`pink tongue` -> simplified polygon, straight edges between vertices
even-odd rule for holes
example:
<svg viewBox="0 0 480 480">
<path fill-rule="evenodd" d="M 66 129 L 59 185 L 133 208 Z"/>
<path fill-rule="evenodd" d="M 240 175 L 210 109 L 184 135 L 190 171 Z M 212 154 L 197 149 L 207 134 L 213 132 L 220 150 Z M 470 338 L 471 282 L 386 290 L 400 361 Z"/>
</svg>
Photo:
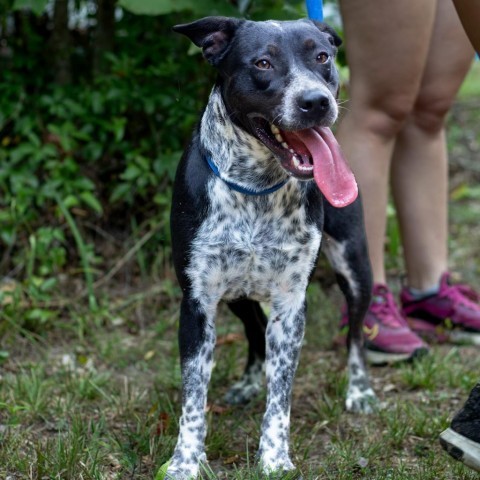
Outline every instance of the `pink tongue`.
<svg viewBox="0 0 480 480">
<path fill-rule="evenodd" d="M 338 208 L 347 206 L 353 202 L 358 196 L 358 188 L 353 174 L 347 163 L 333 134 L 328 127 L 316 127 L 314 128 L 293 132 L 309 151 L 313 161 L 313 166 L 314 178 L 318 187 L 331 205 Z"/>
</svg>

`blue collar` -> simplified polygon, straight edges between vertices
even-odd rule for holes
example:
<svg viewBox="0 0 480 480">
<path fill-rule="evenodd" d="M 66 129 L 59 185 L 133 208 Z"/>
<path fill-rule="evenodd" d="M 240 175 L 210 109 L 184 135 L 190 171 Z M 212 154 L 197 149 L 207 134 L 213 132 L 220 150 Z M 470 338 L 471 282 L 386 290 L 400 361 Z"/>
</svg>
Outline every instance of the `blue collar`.
<svg viewBox="0 0 480 480">
<path fill-rule="evenodd" d="M 251 196 L 260 195 L 267 195 L 273 193 L 281 188 L 289 181 L 290 177 L 288 177 L 283 181 L 269 188 L 259 191 L 240 186 L 221 177 L 220 173 L 217 167 L 213 162 L 210 156 L 207 156 L 206 159 L 209 166 L 213 173 L 224 182 L 227 186 L 233 190 L 246 195 L 253 195 Z"/>
</svg>

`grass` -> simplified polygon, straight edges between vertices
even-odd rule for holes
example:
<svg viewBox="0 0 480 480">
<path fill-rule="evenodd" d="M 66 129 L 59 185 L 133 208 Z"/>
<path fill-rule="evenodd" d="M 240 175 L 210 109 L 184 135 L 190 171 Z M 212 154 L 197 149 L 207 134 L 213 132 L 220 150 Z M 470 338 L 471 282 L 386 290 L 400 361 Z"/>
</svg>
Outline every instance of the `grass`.
<svg viewBox="0 0 480 480">
<path fill-rule="evenodd" d="M 464 100 L 480 99 L 480 59 L 476 58 L 465 80 L 462 85 L 458 95 L 459 99 Z"/>
<path fill-rule="evenodd" d="M 81 336 L 78 329 L 45 332 L 40 342 L 16 334 L 4 337 L 4 348 L 11 352 L 1 369 L 0 400 L 0 478 L 29 479 L 148 479 L 169 457 L 175 443 L 179 410 L 180 382 L 176 341 L 176 305 L 173 301 L 162 315 L 164 323 L 160 327 L 153 320 L 138 331 L 126 323 L 101 321 L 95 316 L 71 317 L 83 323 Z M 472 347 L 435 346 L 432 355 L 412 365 L 370 369 L 383 408 L 375 415 L 361 417 L 345 413 L 343 406 L 346 384 L 344 353 L 331 349 L 332 336 L 338 317 L 339 292 L 333 286 L 325 293 L 315 284 L 308 289 L 311 307 L 305 345 L 294 391 L 291 442 L 293 458 L 306 479 L 413 479 L 467 479 L 476 477 L 445 455 L 439 446 L 437 438 L 476 380 L 480 359 Z M 219 338 L 227 340 L 218 346 L 210 394 L 207 446 L 210 463 L 204 478 L 261 479 L 254 462 L 264 404 L 264 395 L 246 407 L 227 407 L 221 399 L 229 384 L 241 373 L 246 352 L 245 344 L 238 334 L 241 326 L 223 308 L 219 320 Z M 156 305 L 147 303 L 144 310 L 155 309 Z M 317 316 L 321 303 L 323 315 Z"/>
<path fill-rule="evenodd" d="M 126 289 L 112 274 L 112 280 L 89 291 L 97 301 L 96 309 L 88 309 L 88 296 L 79 303 L 60 301 L 54 315 L 33 328 L 32 321 L 24 319 L 25 301 L 21 292 L 0 295 L 0 479 L 149 479 L 170 456 L 176 439 L 180 396 L 180 374 L 176 335 L 180 293 L 169 271 L 160 281 L 148 277 L 142 246 L 145 238 L 136 239 L 127 261 L 138 261 L 145 284 L 136 283 Z M 438 437 L 479 377 L 480 357 L 474 347 L 433 346 L 432 354 L 414 364 L 371 369 L 372 382 L 383 406 L 376 415 L 357 416 L 346 413 L 343 406 L 346 387 L 345 352 L 331 348 L 342 299 L 330 272 L 317 275 L 308 290 L 309 312 L 306 338 L 293 395 L 291 446 L 293 458 L 305 479 L 353 479 L 386 480 L 473 479 L 479 477 L 451 459 L 439 446 Z M 264 406 L 264 395 L 245 407 L 227 407 L 221 400 L 228 387 L 242 372 L 247 350 L 239 323 L 222 307 L 218 320 L 219 343 L 209 397 L 207 451 L 210 462 L 203 473 L 205 479 L 261 479 L 254 461 Z M 451 224 L 451 264 L 466 279 L 480 288 L 478 183 L 479 133 L 471 129 L 480 122 L 480 113 L 470 106 L 480 95 L 478 62 L 464 87 L 450 120 L 449 142 L 452 159 Z M 390 239 L 395 248 L 389 263 L 393 284 L 399 285 L 398 238 Z M 399 233 L 392 227 L 388 234 L 393 238 Z M 327 262 L 319 261 L 324 272 Z"/>
</svg>

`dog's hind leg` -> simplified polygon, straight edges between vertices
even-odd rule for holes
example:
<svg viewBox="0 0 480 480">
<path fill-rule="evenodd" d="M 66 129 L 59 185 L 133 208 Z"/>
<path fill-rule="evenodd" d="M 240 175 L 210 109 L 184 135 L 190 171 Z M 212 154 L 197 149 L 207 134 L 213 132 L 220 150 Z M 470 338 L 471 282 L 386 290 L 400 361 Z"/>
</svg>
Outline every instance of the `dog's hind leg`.
<svg viewBox="0 0 480 480">
<path fill-rule="evenodd" d="M 324 201 L 325 211 L 324 239 L 323 248 L 335 272 L 339 286 L 346 298 L 349 322 L 349 327 L 347 339 L 348 357 L 348 386 L 346 402 L 347 410 L 352 411 L 371 412 L 376 404 L 376 397 L 370 385 L 363 352 L 363 321 L 371 299 L 372 279 L 366 239 L 364 228 L 361 202 L 358 198 L 352 205 L 341 209 L 336 209 Z"/>
<path fill-rule="evenodd" d="M 182 301 L 180 317 L 179 342 L 182 374 L 182 412 L 178 440 L 168 468 L 166 479 L 185 480 L 197 477 L 200 463 L 206 462 L 205 447 L 206 427 L 205 410 L 207 399 L 207 391 L 213 364 L 213 355 L 216 338 L 214 323 L 216 304 L 208 309 L 197 301 L 186 295 Z"/>
<path fill-rule="evenodd" d="M 243 322 L 248 343 L 248 354 L 247 363 L 242 378 L 232 386 L 226 394 L 224 398 L 227 403 L 234 404 L 243 404 L 247 403 L 255 397 L 261 390 L 263 382 L 263 368 L 265 360 L 265 334 L 267 323 L 267 319 L 259 303 L 255 301 L 247 299 L 243 299 L 228 304 L 229 308 Z"/>
</svg>

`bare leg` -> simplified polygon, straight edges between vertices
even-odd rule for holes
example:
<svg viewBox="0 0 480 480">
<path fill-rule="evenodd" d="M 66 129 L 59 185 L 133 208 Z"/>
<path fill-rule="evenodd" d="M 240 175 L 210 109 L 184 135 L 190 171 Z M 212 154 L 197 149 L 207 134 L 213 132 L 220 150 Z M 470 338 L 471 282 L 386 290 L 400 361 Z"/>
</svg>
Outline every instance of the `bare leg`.
<svg viewBox="0 0 480 480">
<path fill-rule="evenodd" d="M 400 224 L 404 249 L 408 283 L 412 287 L 419 289 L 426 289 L 437 284 L 442 273 L 447 270 L 447 250 L 448 228 L 447 222 L 448 168 L 444 123 L 445 117 L 470 66 L 473 56 L 473 50 L 456 14 L 451 0 L 439 0 L 429 54 L 416 103 L 412 112 L 398 136 L 392 162 L 392 187 Z"/>
<path fill-rule="evenodd" d="M 374 281 L 378 283 L 385 283 L 384 259 L 384 241 L 390 160 L 394 150 L 396 137 L 413 107 L 420 86 L 433 26 L 436 1 L 405 0 L 401 2 L 381 2 L 374 0 L 340 0 L 346 36 L 346 48 L 351 74 L 351 98 L 347 113 L 339 126 L 338 139 L 354 171 L 362 192 L 367 236 Z"/>
</svg>

